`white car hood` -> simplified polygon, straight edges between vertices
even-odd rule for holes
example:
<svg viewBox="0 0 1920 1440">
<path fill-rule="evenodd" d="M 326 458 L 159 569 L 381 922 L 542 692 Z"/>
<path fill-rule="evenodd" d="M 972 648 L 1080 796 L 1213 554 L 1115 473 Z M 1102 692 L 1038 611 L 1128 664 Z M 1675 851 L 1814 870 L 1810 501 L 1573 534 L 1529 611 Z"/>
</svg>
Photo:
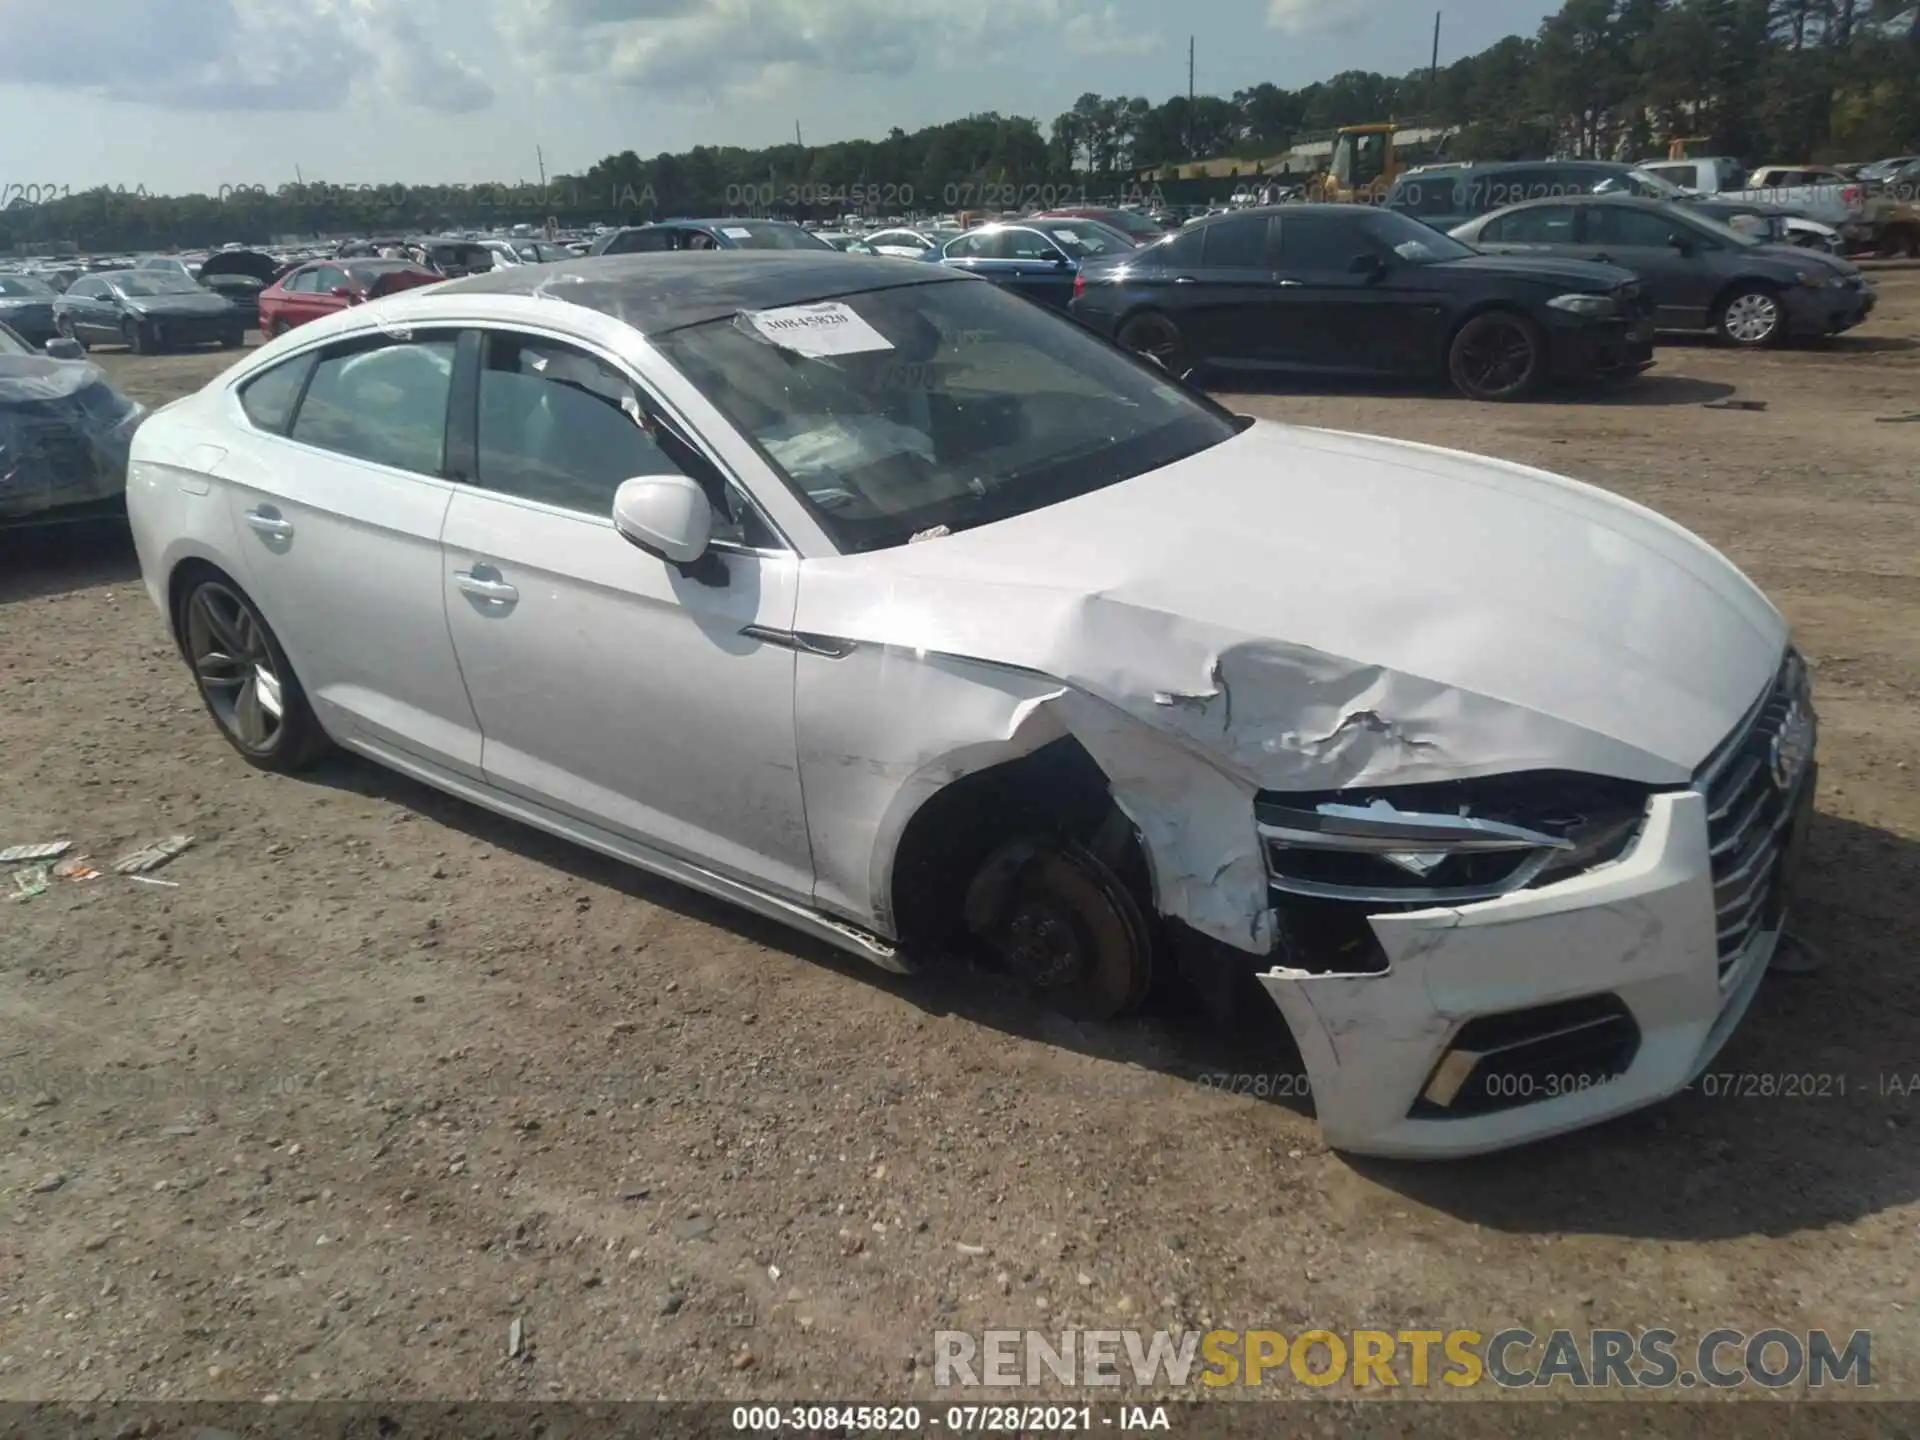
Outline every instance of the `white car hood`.
<svg viewBox="0 0 1920 1440">
<path fill-rule="evenodd" d="M 1410 443 L 1260 422 L 1207 453 L 1086 496 L 948 537 L 805 565 L 795 629 L 802 633 L 960 657 L 1047 675 L 1176 738 L 1243 782 L 1265 789 L 1319 790 L 1359 784 L 1411 783 L 1531 769 L 1567 769 L 1657 784 L 1683 783 L 1750 709 L 1779 667 L 1789 634 L 1783 617 L 1727 559 L 1666 518 L 1596 488 L 1506 462 Z"/>
</svg>

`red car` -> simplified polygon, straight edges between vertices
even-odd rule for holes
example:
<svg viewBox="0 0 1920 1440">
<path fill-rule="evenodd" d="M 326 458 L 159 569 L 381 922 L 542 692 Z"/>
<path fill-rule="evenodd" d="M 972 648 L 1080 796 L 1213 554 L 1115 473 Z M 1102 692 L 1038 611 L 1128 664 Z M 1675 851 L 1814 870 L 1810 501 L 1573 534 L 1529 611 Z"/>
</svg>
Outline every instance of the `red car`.
<svg viewBox="0 0 1920 1440">
<path fill-rule="evenodd" d="M 1050 210 L 1035 218 L 1043 220 L 1050 218 L 1069 218 L 1093 220 L 1117 230 L 1139 245 L 1150 244 L 1166 233 L 1166 229 L 1139 212 L 1100 206 L 1069 206 Z"/>
<path fill-rule="evenodd" d="M 397 291 L 438 283 L 446 278 L 411 261 L 391 259 L 338 259 L 312 262 L 291 271 L 259 293 L 259 328 L 269 340 L 299 325 L 334 312 Z"/>
</svg>

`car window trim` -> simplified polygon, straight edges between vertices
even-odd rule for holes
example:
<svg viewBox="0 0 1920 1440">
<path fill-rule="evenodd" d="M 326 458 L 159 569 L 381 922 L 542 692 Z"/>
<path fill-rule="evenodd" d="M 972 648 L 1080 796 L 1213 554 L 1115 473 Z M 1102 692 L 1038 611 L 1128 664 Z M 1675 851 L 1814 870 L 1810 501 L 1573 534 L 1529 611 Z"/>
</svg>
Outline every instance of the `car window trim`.
<svg viewBox="0 0 1920 1440">
<path fill-rule="evenodd" d="M 464 323 L 462 328 L 474 333 L 473 406 L 464 423 L 472 428 L 464 443 L 477 462 L 479 356 L 483 334 L 496 331 L 545 339 L 571 347 L 605 363 L 634 387 L 643 405 L 652 407 L 671 423 L 734 492 L 739 495 L 780 544 L 776 548 L 757 547 L 722 539 L 712 540 L 711 549 L 766 558 L 797 557 L 801 553 L 731 466 L 724 463 L 700 431 L 674 406 L 665 401 L 629 364 L 604 346 L 578 336 L 534 323 L 494 319 Z M 593 521 L 613 529 L 611 515 L 573 509 L 482 486 L 477 480 L 446 476 L 447 483 L 493 498 L 531 506 L 552 514 Z M 449 424 L 459 417 L 450 404 L 456 397 L 450 394 Z M 455 383 L 460 379 L 458 366 L 460 352 L 456 349 Z M 450 433 L 448 455 L 453 454 Z"/>
</svg>

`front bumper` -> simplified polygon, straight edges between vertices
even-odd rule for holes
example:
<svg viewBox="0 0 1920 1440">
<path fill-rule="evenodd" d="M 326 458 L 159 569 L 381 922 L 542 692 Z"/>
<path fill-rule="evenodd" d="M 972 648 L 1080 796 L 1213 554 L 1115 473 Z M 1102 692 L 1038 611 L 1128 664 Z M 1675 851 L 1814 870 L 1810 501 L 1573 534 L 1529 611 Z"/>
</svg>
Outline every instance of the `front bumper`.
<svg viewBox="0 0 1920 1440">
<path fill-rule="evenodd" d="M 1869 286 L 1861 284 L 1815 290 L 1805 287 L 1789 292 L 1787 311 L 1789 334 L 1798 337 L 1816 337 L 1840 333 L 1863 322 L 1876 306 L 1877 295 Z"/>
<path fill-rule="evenodd" d="M 1395 1157 L 1444 1158 L 1487 1152 L 1570 1131 L 1649 1105 L 1681 1091 L 1711 1063 L 1750 1005 L 1780 938 L 1793 865 L 1801 853 L 1816 775 L 1811 753 L 1797 780 L 1784 791 L 1692 789 L 1655 794 L 1636 843 L 1618 860 L 1559 883 L 1475 904 L 1371 916 L 1370 924 L 1388 963 L 1380 974 L 1320 974 L 1278 968 L 1259 977 L 1298 1043 L 1323 1136 L 1334 1148 Z M 1499 1043 L 1470 1039 L 1496 1025 L 1519 1034 L 1536 1014 L 1543 1028 L 1525 1067 L 1502 1071 L 1495 1105 L 1453 1107 L 1456 1082 Z M 1556 1068 L 1554 1045 L 1579 1047 L 1606 1034 L 1619 1064 L 1597 1080 L 1572 1059 Z M 1760 818 L 1750 831 L 1752 864 L 1740 865 L 1728 839 L 1749 814 Z"/>
<path fill-rule="evenodd" d="M 1578 380 L 1593 376 L 1621 376 L 1642 372 L 1654 363 L 1654 332 L 1650 318 L 1637 318 L 1632 321 L 1620 320 L 1604 321 L 1562 328 L 1550 332 L 1552 374 L 1559 380 Z"/>
</svg>

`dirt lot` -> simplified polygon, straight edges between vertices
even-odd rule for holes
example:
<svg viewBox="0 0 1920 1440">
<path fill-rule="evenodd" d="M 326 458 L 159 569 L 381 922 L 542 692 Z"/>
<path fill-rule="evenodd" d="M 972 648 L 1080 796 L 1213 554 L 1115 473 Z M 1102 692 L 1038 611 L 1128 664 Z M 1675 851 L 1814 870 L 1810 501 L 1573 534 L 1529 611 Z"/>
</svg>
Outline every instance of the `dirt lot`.
<svg viewBox="0 0 1920 1440">
<path fill-rule="evenodd" d="M 1436 1167 L 1359 1163 L 1326 1151 L 1299 1110 L 1219 1092 L 1204 1075 L 1293 1071 L 1285 1044 L 1226 1046 L 1178 1014 L 1107 1028 L 1051 1020 L 982 978 L 901 981 L 353 760 L 298 781 L 254 774 L 216 736 L 141 589 L 125 543 L 98 535 L 7 544 L 0 562 L 0 843 L 67 837 L 98 860 L 176 830 L 199 843 L 159 874 L 178 887 L 67 882 L 0 915 L 0 1397 L 925 1397 L 934 1330 L 999 1326 L 1627 1326 L 1871 1329 L 1879 1392 L 1920 1397 L 1920 1138 L 1908 1089 L 1920 1090 L 1920 796 L 1911 767 L 1920 737 L 1920 424 L 1883 423 L 1920 405 L 1920 271 L 1882 273 L 1883 311 L 1860 333 L 1820 350 L 1748 356 L 1677 344 L 1641 384 L 1587 401 L 1489 408 L 1412 390 L 1233 397 L 1260 415 L 1415 438 L 1545 465 L 1657 506 L 1729 553 L 1785 607 L 1818 669 L 1825 763 L 1801 931 L 1827 962 L 1820 974 L 1772 979 L 1716 1071 L 1826 1078 L 1818 1098 L 1689 1097 L 1599 1130 L 1482 1162 Z M 156 403 L 211 376 L 229 356 L 122 358 L 99 359 L 132 394 Z M 1764 412 L 1701 408 L 1736 392 Z"/>
</svg>

